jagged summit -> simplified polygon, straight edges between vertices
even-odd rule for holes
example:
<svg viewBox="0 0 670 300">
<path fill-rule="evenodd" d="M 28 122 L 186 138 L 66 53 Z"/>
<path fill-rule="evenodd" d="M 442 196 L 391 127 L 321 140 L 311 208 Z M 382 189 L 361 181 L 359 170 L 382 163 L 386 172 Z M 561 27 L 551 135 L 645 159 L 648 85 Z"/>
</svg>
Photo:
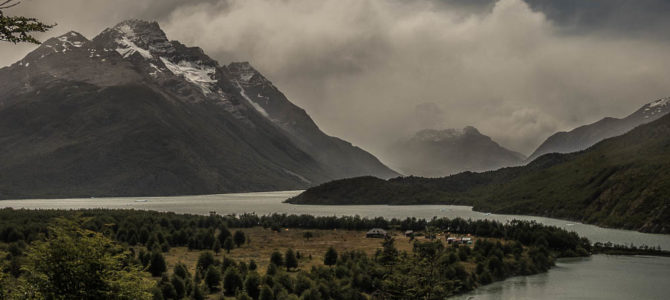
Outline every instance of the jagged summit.
<svg viewBox="0 0 670 300">
<path fill-rule="evenodd" d="M 75 31 L 50 39 L 19 62 L 0 70 L 0 134 L 5 142 L 0 160 L 0 174 L 6 174 L 0 184 L 0 198 L 194 194 L 299 189 L 337 178 L 371 175 L 386 178 L 398 175 L 365 151 L 339 139 L 325 135 L 304 110 L 291 103 L 282 93 L 247 62 L 221 66 L 197 47 L 188 47 L 177 41 L 170 41 L 157 23 L 138 20 L 128 20 L 106 29 L 90 41 Z"/>
<path fill-rule="evenodd" d="M 167 38 L 165 34 L 157 23 L 139 20 L 128 20 L 119 23 L 113 27 L 105 29 L 103 32 L 94 38 L 95 42 L 108 48 L 113 49 L 125 58 L 131 57 L 136 54 L 145 59 L 154 59 L 154 54 L 166 54 L 174 51 L 174 48 Z"/>
</svg>

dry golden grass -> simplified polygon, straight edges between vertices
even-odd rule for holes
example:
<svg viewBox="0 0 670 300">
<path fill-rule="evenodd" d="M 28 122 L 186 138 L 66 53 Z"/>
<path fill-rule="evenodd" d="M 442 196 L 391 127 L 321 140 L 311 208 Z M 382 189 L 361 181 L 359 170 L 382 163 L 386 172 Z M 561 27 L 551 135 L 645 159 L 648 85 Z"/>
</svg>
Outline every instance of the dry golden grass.
<svg viewBox="0 0 670 300">
<path fill-rule="evenodd" d="M 272 252 L 277 251 L 283 254 L 290 248 L 300 253 L 299 269 L 308 270 L 314 265 L 322 265 L 325 251 L 331 246 L 341 253 L 345 251 L 358 250 L 371 255 L 381 248 L 382 239 L 365 237 L 366 231 L 332 230 L 284 229 L 280 232 L 275 232 L 268 228 L 255 227 L 242 230 L 250 241 L 239 248 L 233 249 L 229 254 L 222 250 L 215 258 L 220 259 L 224 256 L 240 261 L 248 262 L 253 259 L 258 266 L 260 274 L 264 273 L 269 264 L 269 260 Z M 191 251 L 184 247 L 171 248 L 165 257 L 170 272 L 176 263 L 183 262 L 188 266 L 190 271 L 194 272 L 197 260 L 202 250 L 195 250 Z M 395 239 L 395 247 L 401 251 L 412 251 L 412 242 L 400 232 L 389 232 Z M 303 234 L 308 231 L 313 233 L 313 237 L 309 239 L 304 239 Z M 444 236 L 439 234 L 438 238 L 444 241 Z M 417 237 L 418 240 L 423 240 L 423 237 Z"/>
</svg>

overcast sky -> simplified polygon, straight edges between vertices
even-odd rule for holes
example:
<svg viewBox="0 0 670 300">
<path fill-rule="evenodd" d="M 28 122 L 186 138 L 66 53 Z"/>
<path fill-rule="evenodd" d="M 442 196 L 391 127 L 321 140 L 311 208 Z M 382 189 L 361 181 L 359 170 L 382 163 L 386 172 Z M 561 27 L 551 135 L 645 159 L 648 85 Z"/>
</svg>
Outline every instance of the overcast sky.
<svg viewBox="0 0 670 300">
<path fill-rule="evenodd" d="M 6 11 L 8 15 L 30 15 L 59 25 L 41 39 L 75 30 L 91 38 L 104 29 L 125 19 L 136 18 L 158 21 L 169 37 L 191 46 L 199 46 L 223 65 L 233 61 L 249 61 L 280 88 L 294 103 L 304 108 L 326 133 L 343 138 L 376 154 L 382 153 L 385 146 L 422 128 L 461 128 L 470 124 L 508 148 L 528 155 L 552 133 L 592 122 L 606 116 L 623 117 L 645 103 L 670 94 L 670 1 L 578 0 L 549 1 L 545 0 L 450 0 L 436 1 L 370 0 L 118 0 L 23 0 L 19 6 Z M 0 44 L 0 66 L 12 64 L 36 46 Z"/>
</svg>

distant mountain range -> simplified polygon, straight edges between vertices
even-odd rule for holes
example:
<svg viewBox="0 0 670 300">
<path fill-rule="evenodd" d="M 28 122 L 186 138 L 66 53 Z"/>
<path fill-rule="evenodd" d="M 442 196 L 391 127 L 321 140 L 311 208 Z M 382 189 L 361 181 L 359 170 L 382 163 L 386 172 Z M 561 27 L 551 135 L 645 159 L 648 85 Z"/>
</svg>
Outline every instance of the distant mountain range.
<svg viewBox="0 0 670 300">
<path fill-rule="evenodd" d="M 630 115 L 621 119 L 609 117 L 604 118 L 594 123 L 582 126 L 567 132 L 559 132 L 551 136 L 546 140 L 527 158 L 529 162 L 544 154 L 551 153 L 569 153 L 583 150 L 605 139 L 621 135 L 640 125 L 653 121 L 661 117 L 670 112 L 670 97 L 654 101 L 645 105 Z"/>
<path fill-rule="evenodd" d="M 299 189 L 338 178 L 366 175 L 388 178 L 399 175 L 364 150 L 322 132 L 305 111 L 294 105 L 269 81 L 247 63 L 235 63 L 221 66 L 197 47 L 188 47 L 176 41 L 169 41 L 156 22 L 129 20 L 107 29 L 90 41 L 76 31 L 50 39 L 17 63 L 0 70 L 0 198 L 171 195 Z"/>
<path fill-rule="evenodd" d="M 665 115 L 659 119 L 637 127 L 622 135 L 604 140 L 583 151 L 566 154 L 547 154 L 539 157 L 526 166 L 505 168 L 495 171 L 480 173 L 467 172 L 443 178 L 404 177 L 385 180 L 372 177 L 362 177 L 335 181 L 311 188 L 287 202 L 301 204 L 460 204 L 471 205 L 479 211 L 513 214 L 537 215 L 575 220 L 604 226 L 658 233 L 670 233 L 670 149 L 670 115 Z M 648 108 L 653 109 L 666 104 L 661 100 Z"/>
<path fill-rule="evenodd" d="M 410 138 L 398 142 L 391 146 L 386 156 L 390 164 L 403 174 L 430 177 L 441 177 L 459 173 L 465 171 L 486 171 L 508 166 L 519 165 L 525 160 L 525 156 L 519 153 L 511 151 L 499 145 L 489 137 L 480 133 L 476 128 L 469 126 L 459 130 L 455 129 L 437 130 L 428 129 L 420 131 Z"/>
</svg>

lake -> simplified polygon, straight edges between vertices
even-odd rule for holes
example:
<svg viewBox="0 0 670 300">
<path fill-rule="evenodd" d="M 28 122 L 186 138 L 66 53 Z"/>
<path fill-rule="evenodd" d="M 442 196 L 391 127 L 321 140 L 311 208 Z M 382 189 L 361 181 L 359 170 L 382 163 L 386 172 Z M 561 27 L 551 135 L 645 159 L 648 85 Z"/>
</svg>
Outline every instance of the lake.
<svg viewBox="0 0 670 300">
<path fill-rule="evenodd" d="M 52 199 L 6 200 L 0 201 L 0 207 L 36 209 L 79 209 L 86 208 L 137 209 L 196 214 L 207 214 L 211 211 L 223 214 L 255 213 L 261 215 L 274 213 L 307 214 L 322 216 L 358 215 L 365 217 L 403 218 L 408 217 L 427 218 L 438 217 L 497 220 L 503 222 L 515 219 L 531 220 L 577 232 L 595 242 L 610 242 L 622 244 L 645 244 L 670 249 L 670 235 L 648 234 L 638 232 L 605 228 L 563 220 L 539 217 L 489 214 L 473 211 L 469 206 L 429 205 L 395 206 L 379 205 L 326 206 L 322 205 L 294 205 L 282 203 L 285 199 L 297 195 L 302 191 L 273 192 L 167 197 L 143 197 Z M 635 256 L 618 256 L 597 255 L 583 259 L 562 259 L 547 273 L 530 276 L 515 277 L 480 288 L 471 293 L 459 296 L 454 299 L 668 299 L 670 292 L 670 258 Z"/>
<path fill-rule="evenodd" d="M 414 205 L 404 206 L 370 205 L 331 206 L 323 205 L 295 205 L 282 203 L 288 198 L 298 194 L 302 191 L 282 191 L 278 192 L 243 193 L 189 196 L 159 197 L 82 198 L 65 199 L 0 200 L 0 207 L 36 209 L 71 209 L 94 208 L 125 209 L 138 209 L 196 214 L 208 214 L 212 211 L 222 214 L 256 213 L 260 215 L 275 213 L 300 214 L 307 214 L 319 216 L 328 216 L 359 215 L 363 217 L 375 217 L 398 218 L 413 217 L 430 219 L 435 216 L 440 217 L 472 219 L 489 219 L 504 222 L 515 219 L 536 221 L 545 224 L 560 227 L 577 233 L 588 238 L 593 242 L 611 242 L 621 244 L 646 244 L 650 246 L 660 246 L 664 249 L 670 249 L 670 235 L 649 234 L 625 230 L 609 229 L 581 223 L 549 218 L 528 216 L 488 214 L 474 211 L 468 206 L 436 205 Z"/>
</svg>

